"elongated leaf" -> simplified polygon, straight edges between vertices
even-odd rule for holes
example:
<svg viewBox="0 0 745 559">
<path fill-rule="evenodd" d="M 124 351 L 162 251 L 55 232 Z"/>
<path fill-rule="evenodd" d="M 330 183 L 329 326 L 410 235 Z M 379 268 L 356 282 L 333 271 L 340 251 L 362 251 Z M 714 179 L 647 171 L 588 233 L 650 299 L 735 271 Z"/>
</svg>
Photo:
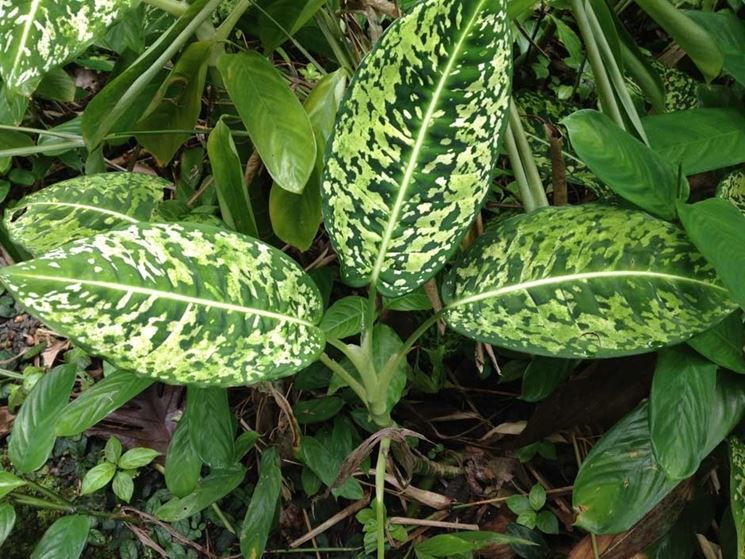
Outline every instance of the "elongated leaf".
<svg viewBox="0 0 745 559">
<path fill-rule="evenodd" d="M 209 476 L 200 481 L 192 493 L 182 498 L 177 497 L 162 505 L 154 514 L 159 518 L 167 522 L 175 522 L 185 519 L 215 503 L 234 490 L 243 481 L 246 471 L 244 467 L 237 465 L 228 469 L 212 471 Z"/>
<path fill-rule="evenodd" d="M 167 181 L 150 175 L 134 173 L 106 173 L 79 177 L 57 183 L 21 199 L 17 205 L 5 212 L 4 225 L 13 241 L 34 255 L 42 254 L 73 240 L 88 237 L 100 232 L 151 219 L 157 205 L 163 197 L 164 188 L 170 185 Z"/>
<path fill-rule="evenodd" d="M 383 294 L 396 297 L 423 284 L 441 268 L 458 245 L 489 189 L 507 110 L 511 78 L 511 39 L 504 0 L 429 0 L 418 5 L 392 25 L 361 64 L 337 117 L 322 181 L 324 222 L 341 262 L 343 280 L 355 287 L 376 283 Z"/>
<path fill-rule="evenodd" d="M 742 312 L 736 311 L 712 328 L 688 340 L 688 344 L 706 358 L 720 366 L 738 373 L 745 374 L 745 326 L 743 322 Z"/>
<path fill-rule="evenodd" d="M 560 384 L 569 377 L 576 367 L 579 361 L 568 359 L 558 359 L 549 357 L 537 356 L 532 359 L 524 373 L 522 385 L 521 399 L 530 402 L 536 402 L 541 400 L 548 396 Z"/>
<path fill-rule="evenodd" d="M 185 49 L 167 79 L 163 82 L 142 119 L 138 122 L 136 128 L 142 131 L 181 130 L 189 130 L 193 128 L 198 118 L 201 106 L 201 98 L 205 83 L 208 63 L 214 44 L 209 41 L 200 41 L 191 44 Z M 136 136 L 138 141 L 144 148 L 155 156 L 161 166 L 169 163 L 178 149 L 191 135 L 187 133 L 172 133 L 140 134 Z"/>
<path fill-rule="evenodd" d="M 725 285 L 729 288 L 733 298 L 741 307 L 745 308 L 745 257 L 745 216 L 730 203 L 720 198 L 712 198 L 692 205 L 678 204 L 678 213 L 688 235 L 695 246 L 713 266 Z"/>
<path fill-rule="evenodd" d="M 0 76 L 7 86 L 28 95 L 32 93 L 44 73 L 82 52 L 91 42 L 104 34 L 106 30 L 123 12 L 136 4 L 136 0 L 111 0 L 104 2 L 97 0 L 77 0 L 73 3 L 53 0 L 13 0 L 3 3 L 0 9 L 0 42 L 3 46 L 3 55 L 0 59 Z"/>
<path fill-rule="evenodd" d="M 740 84 L 745 86 L 745 23 L 733 12 L 729 10 L 714 12 L 699 10 L 688 10 L 683 13 L 707 31 L 716 43 L 723 55 L 723 70 L 734 77 Z"/>
<path fill-rule="evenodd" d="M 298 265 L 283 253 L 256 240 L 216 228 L 192 224 L 141 224 L 77 241 L 29 262 L 0 269 L 0 279 L 17 300 L 38 318 L 119 367 L 150 377 L 189 384 L 233 386 L 281 377 L 297 372 L 316 359 L 323 347 L 324 335 L 316 325 L 320 320 L 323 306 L 316 286 Z"/>
<path fill-rule="evenodd" d="M 166 455 L 165 472 L 165 478 L 168 489 L 172 494 L 178 497 L 184 497 L 193 491 L 199 481 L 202 462 L 192 444 L 188 418 L 186 413 L 179 422 L 170 442 Z"/>
<path fill-rule="evenodd" d="M 249 559 L 257 559 L 263 556 L 265 547 L 274 518 L 280 495 L 282 480 L 280 458 L 275 448 L 269 448 L 262 454 L 260 476 L 240 530 L 240 546 L 243 556 Z"/>
<path fill-rule="evenodd" d="M 741 170 L 734 171 L 721 180 L 717 187 L 717 196 L 730 202 L 741 211 L 745 215 L 745 170 Z"/>
<path fill-rule="evenodd" d="M 74 384 L 78 367 L 74 364 L 67 364 L 57 367 L 42 377 L 36 384 L 23 404 L 15 420 L 8 448 L 9 457 L 15 468 L 22 473 L 29 473 L 42 467 L 49 457 L 56 439 L 55 429 L 57 418 L 67 403 Z"/>
<path fill-rule="evenodd" d="M 438 535 L 427 539 L 416 545 L 417 557 L 439 557 L 450 558 L 454 557 L 471 556 L 471 553 L 490 545 L 505 544 L 522 544 L 531 546 L 532 542 L 515 536 L 487 531 L 476 531 L 472 532 L 458 532 Z"/>
<path fill-rule="evenodd" d="M 745 443 L 734 436 L 730 441 L 730 472 L 731 510 L 737 535 L 737 559 L 745 557 Z"/>
<path fill-rule="evenodd" d="M 657 462 L 668 477 L 675 480 L 687 478 L 695 472 L 704 456 L 705 445 L 709 435 L 710 412 L 716 403 L 717 366 L 682 346 L 664 349 L 659 352 L 650 396 L 649 413 L 651 444 Z"/>
<path fill-rule="evenodd" d="M 321 322 L 320 326 L 329 337 L 341 339 L 359 334 L 362 330 L 367 303 L 365 298 L 358 296 L 347 296 L 335 302 L 326 312 Z"/>
<path fill-rule="evenodd" d="M 4 471 L 0 471 L 0 499 L 1 499 L 19 487 L 26 485 L 26 482 L 10 472 Z"/>
<path fill-rule="evenodd" d="M 153 383 L 153 379 L 140 377 L 125 371 L 116 371 L 94 385 L 81 394 L 72 402 L 65 407 L 56 423 L 56 432 L 58 436 L 75 436 L 90 428 L 142 392 Z"/>
<path fill-rule="evenodd" d="M 745 117 L 739 110 L 722 108 L 698 108 L 644 117 L 642 121 L 652 149 L 676 167 L 681 164 L 685 175 L 691 175 L 735 165 L 745 161 Z"/>
<path fill-rule="evenodd" d="M 196 427 L 189 430 L 192 446 L 202 461 L 214 468 L 224 468 L 233 464 L 235 449 L 234 443 L 235 435 L 235 422 L 228 401 L 227 390 L 223 388 L 201 388 L 190 386 L 187 390 L 187 412 L 189 424 Z"/>
<path fill-rule="evenodd" d="M 259 14 L 259 36 L 266 52 L 271 52 L 302 28 L 327 0 L 274 0 Z"/>
<path fill-rule="evenodd" d="M 310 93 L 304 105 L 312 126 L 316 141 L 316 158 L 315 167 L 302 194 L 294 194 L 284 189 L 275 182 L 272 187 L 269 202 L 269 212 L 273 230 L 279 238 L 303 251 L 309 248 L 315 237 L 322 219 L 320 187 L 320 179 L 323 168 L 326 143 L 332 131 L 336 114 L 347 84 L 347 77 L 342 68 L 321 79 Z"/>
<path fill-rule="evenodd" d="M 125 452 L 118 461 L 118 467 L 124 470 L 132 470 L 143 467 L 152 462 L 160 453 L 155 450 L 147 448 L 134 448 Z"/>
<path fill-rule="evenodd" d="M 331 396 L 309 400 L 299 401 L 293 408 L 293 412 L 297 420 L 300 425 L 323 422 L 328 420 L 336 416 L 344 406 L 345 402 L 341 398 Z"/>
<path fill-rule="evenodd" d="M 605 357 L 649 352 L 654 348 L 678 343 L 715 325 L 734 309 L 734 304 L 711 268 L 677 227 L 641 212 L 600 205 L 586 205 L 574 207 L 550 208 L 506 220 L 475 242 L 448 275 L 443 288 L 446 322 L 457 331 L 481 341 L 523 352 L 563 358 Z"/>
<path fill-rule="evenodd" d="M 606 115 L 594 110 L 579 110 L 562 121 L 568 131 L 572 145 L 579 156 L 593 172 L 617 194 L 626 200 L 653 214 L 666 219 L 672 219 L 675 215 L 675 202 L 679 189 L 679 178 L 676 169 L 666 160 L 618 126 Z"/>
<path fill-rule="evenodd" d="M 117 470 L 117 465 L 109 462 L 104 462 L 97 465 L 87 472 L 82 481 L 81 496 L 95 492 L 104 487 L 112 480 Z"/>
<path fill-rule="evenodd" d="M 315 165 L 316 145 L 312 127 L 308 115 L 281 75 L 267 58 L 255 52 L 248 52 L 239 54 L 225 54 L 218 59 L 218 68 L 223 78 L 228 93 L 233 101 L 254 145 L 271 176 L 282 188 L 297 194 L 302 193 Z"/>
<path fill-rule="evenodd" d="M 30 559 L 77 559 L 85 548 L 91 523 L 87 517 L 78 515 L 61 517 L 47 530 L 33 551 Z"/>
<path fill-rule="evenodd" d="M 14 507 L 8 503 L 0 504 L 0 547 L 5 542 L 15 523 L 16 517 L 16 513 Z"/>
<path fill-rule="evenodd" d="M 661 27 L 666 31 L 691 58 L 708 81 L 719 75 L 725 58 L 710 34 L 701 26 L 678 9 L 668 0 L 636 0 L 637 4 Z"/>
</svg>

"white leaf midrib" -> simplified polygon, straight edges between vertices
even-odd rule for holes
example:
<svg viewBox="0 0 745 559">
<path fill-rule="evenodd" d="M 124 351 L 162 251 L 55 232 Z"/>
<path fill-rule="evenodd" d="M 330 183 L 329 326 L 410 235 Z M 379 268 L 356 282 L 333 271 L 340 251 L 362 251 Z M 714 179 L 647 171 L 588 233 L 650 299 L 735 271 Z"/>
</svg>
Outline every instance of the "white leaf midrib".
<svg viewBox="0 0 745 559">
<path fill-rule="evenodd" d="M 55 201 L 37 201 L 35 202 L 30 202 L 19 208 L 19 210 L 33 206 L 57 206 L 74 208 L 83 210 L 96 212 L 117 217 L 122 219 L 131 223 L 140 223 L 140 220 L 119 212 L 85 204 Z"/>
</svg>

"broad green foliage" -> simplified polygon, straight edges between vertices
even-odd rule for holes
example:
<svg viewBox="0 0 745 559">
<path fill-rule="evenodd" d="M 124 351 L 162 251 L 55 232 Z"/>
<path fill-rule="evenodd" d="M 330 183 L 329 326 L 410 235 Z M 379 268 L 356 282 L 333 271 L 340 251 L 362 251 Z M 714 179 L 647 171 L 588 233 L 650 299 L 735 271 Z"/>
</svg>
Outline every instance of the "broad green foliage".
<svg viewBox="0 0 745 559">
<path fill-rule="evenodd" d="M 730 439 L 730 475 L 731 509 L 737 534 L 737 559 L 745 558 L 745 442 L 735 437 Z"/>
<path fill-rule="evenodd" d="M 11 239 L 33 255 L 40 255 L 71 241 L 91 236 L 97 233 L 151 219 L 157 206 L 163 198 L 164 189 L 170 184 L 166 181 L 150 175 L 134 173 L 105 173 L 78 177 L 60 182 L 21 199 L 17 205 L 5 211 L 3 224 L 8 231 Z"/>
<path fill-rule="evenodd" d="M 710 329 L 688 340 L 688 344 L 698 352 L 717 365 L 738 373 L 745 374 L 745 326 L 743 322 L 743 313 L 738 310 Z"/>
<path fill-rule="evenodd" d="M 641 212 L 600 205 L 585 205 L 565 208 L 549 208 L 506 220 L 477 240 L 464 255 L 449 274 L 443 287 L 443 298 L 446 305 L 445 319 L 452 328 L 475 339 L 522 352 L 565 358 L 618 356 L 647 352 L 655 348 L 677 343 L 713 326 L 733 310 L 734 304 L 710 267 L 677 227 Z"/>
<path fill-rule="evenodd" d="M 192 492 L 183 497 L 176 497 L 164 504 L 154 514 L 160 519 L 167 522 L 176 522 L 187 518 L 197 513 L 223 498 L 241 484 L 246 474 L 246 469 L 240 465 L 236 465 L 230 468 L 212 471 L 209 475 L 200 481 Z"/>
<path fill-rule="evenodd" d="M 224 468 L 233 464 L 235 451 L 235 423 L 229 406 L 227 390 L 220 388 L 199 388 L 191 385 L 187 390 L 187 411 L 188 423 L 198 427 L 188 430 L 191 440 L 191 445 L 202 461 L 213 468 Z"/>
<path fill-rule="evenodd" d="M 86 545 L 90 528 L 90 521 L 88 517 L 79 515 L 59 517 L 46 532 L 31 555 L 31 559 L 78 559 Z"/>
<path fill-rule="evenodd" d="M 165 470 L 165 479 L 169 492 L 178 497 L 184 497 L 194 491 L 200 478 L 202 463 L 193 445 L 189 425 L 188 414 L 184 414 L 179 422 L 169 444 L 166 455 Z"/>
<path fill-rule="evenodd" d="M 728 200 L 745 215 L 745 169 L 739 169 L 729 174 L 721 180 L 717 187 L 716 193 L 718 197 Z"/>
<path fill-rule="evenodd" d="M 721 10 L 717 12 L 700 10 L 690 10 L 685 12 L 687 16 L 695 21 L 709 33 L 723 55 L 723 71 L 734 77 L 741 85 L 745 85 L 745 27 L 745 23 L 732 10 Z"/>
<path fill-rule="evenodd" d="M 240 530 L 240 547 L 244 558 L 251 559 L 257 559 L 263 556 L 266 545 L 279 501 L 282 482 L 279 454 L 275 448 L 269 448 L 263 454 L 261 460 L 261 470 L 259 480 L 254 491 Z"/>
<path fill-rule="evenodd" d="M 0 504 L 0 547 L 5 542 L 15 523 L 16 517 L 16 513 L 14 507 L 8 503 Z"/>
<path fill-rule="evenodd" d="M 431 278 L 448 261 L 488 191 L 508 104 L 511 75 L 511 39 L 503 0 L 429 0 L 414 7 L 407 15 L 396 21 L 362 62 L 341 107 L 329 148 L 322 183 L 324 221 L 340 260 L 344 280 L 355 287 L 375 283 L 384 295 L 393 296 L 411 291 Z"/>
<path fill-rule="evenodd" d="M 0 75 L 8 87 L 30 94 L 47 71 L 83 51 L 92 41 L 101 36 L 123 11 L 137 4 L 137 0 L 75 0 L 63 2 L 56 0 L 9 0 L 0 4 L 0 43 L 4 52 L 0 59 Z"/>
<path fill-rule="evenodd" d="M 0 279 L 19 301 L 43 321 L 119 367 L 171 382 L 229 386 L 282 377 L 296 372 L 315 360 L 324 345 L 324 333 L 315 325 L 321 320 L 321 298 L 312 280 L 287 255 L 256 240 L 212 227 L 181 224 L 141 224 L 80 240 L 53 251 L 36 260 L 0 270 Z"/>
</svg>

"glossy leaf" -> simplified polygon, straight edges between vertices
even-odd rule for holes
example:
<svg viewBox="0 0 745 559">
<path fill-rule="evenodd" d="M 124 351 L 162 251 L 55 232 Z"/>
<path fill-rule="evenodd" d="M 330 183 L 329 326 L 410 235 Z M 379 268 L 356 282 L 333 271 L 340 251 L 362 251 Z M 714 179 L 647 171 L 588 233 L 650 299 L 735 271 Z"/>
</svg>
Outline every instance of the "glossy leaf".
<svg viewBox="0 0 745 559">
<path fill-rule="evenodd" d="M 259 237 L 255 219 L 244 176 L 243 168 L 232 137 L 230 129 L 221 118 L 209 136 L 207 147 L 218 199 L 222 216 L 226 224 L 231 228 L 241 233 L 257 238 Z"/>
<path fill-rule="evenodd" d="M 680 164 L 685 175 L 691 175 L 735 165 L 745 161 L 745 116 L 739 110 L 723 108 L 697 108 L 684 111 L 679 111 L 647 116 L 642 121 L 652 149 L 676 168 Z"/>
<path fill-rule="evenodd" d="M 679 179 L 677 170 L 672 164 L 615 124 L 609 117 L 597 111 L 587 109 L 578 111 L 561 121 L 567 128 L 572 145 L 581 159 L 590 169 L 596 175 L 619 196 L 641 208 L 664 219 L 672 219 L 675 215 L 675 203 L 679 190 Z"/>
<path fill-rule="evenodd" d="M 541 400 L 548 396 L 558 386 L 571 375 L 578 363 L 576 360 L 568 359 L 560 359 L 549 357 L 535 356 L 525 370 L 523 375 L 521 399 L 530 402 L 536 402 Z"/>
<path fill-rule="evenodd" d="M 731 10 L 721 10 L 717 12 L 700 10 L 689 10 L 684 13 L 708 32 L 723 54 L 723 70 L 735 78 L 741 85 L 745 85 L 745 27 L 745 23 Z"/>
<path fill-rule="evenodd" d="M 279 500 L 282 482 L 281 466 L 278 451 L 274 448 L 269 448 L 262 454 L 259 480 L 254 490 L 240 530 L 240 548 L 244 558 L 257 559 L 263 556 L 265 548 L 274 519 Z"/>
<path fill-rule="evenodd" d="M 657 463 L 669 478 L 679 480 L 689 477 L 695 472 L 704 457 L 703 453 L 709 432 L 711 410 L 716 404 L 717 366 L 682 346 L 661 350 L 658 355 L 649 402 L 649 415 L 651 444 Z"/>
<path fill-rule="evenodd" d="M 143 378 L 126 371 L 115 371 L 83 392 L 74 400 L 65 407 L 56 423 L 56 435 L 71 437 L 79 434 L 92 427 L 111 413 L 118 409 L 151 385 L 154 381 L 149 378 Z"/>
<path fill-rule="evenodd" d="M 223 468 L 232 465 L 235 452 L 234 440 L 235 436 L 235 421 L 228 402 L 227 390 L 223 388 L 201 388 L 190 386 L 187 390 L 187 414 L 189 424 L 195 426 L 189 430 L 192 446 L 202 461 L 214 468 Z"/>
<path fill-rule="evenodd" d="M 120 458 L 118 462 L 119 469 L 130 470 L 139 468 L 151 463 L 160 453 L 155 450 L 147 448 L 134 448 L 125 452 Z"/>
<path fill-rule="evenodd" d="M 85 474 L 82 482 L 81 495 L 84 495 L 96 492 L 106 486 L 113 478 L 117 470 L 117 465 L 110 462 L 103 462 L 94 467 Z"/>
<path fill-rule="evenodd" d="M 346 87 L 347 77 L 343 70 L 339 69 L 321 79 L 310 93 L 304 105 L 314 132 L 316 143 L 316 159 L 314 169 L 302 194 L 293 194 L 274 182 L 270 193 L 269 212 L 273 230 L 280 239 L 304 252 L 312 245 L 322 219 L 320 185 L 326 142 L 332 131 L 336 114 Z"/>
<path fill-rule="evenodd" d="M 549 208 L 505 220 L 475 242 L 452 269 L 443 285 L 443 299 L 446 305 L 445 320 L 455 330 L 477 340 L 522 352 L 561 358 L 604 357 L 645 353 L 655 348 L 678 343 L 715 325 L 734 309 L 734 304 L 712 270 L 677 226 L 640 212 L 602 205 L 585 205 L 563 208 Z"/>
<path fill-rule="evenodd" d="M 745 374 L 745 326 L 743 320 L 742 312 L 736 311 L 712 328 L 688 340 L 688 344 L 699 353 L 717 365 L 738 373 Z"/>
<path fill-rule="evenodd" d="M 386 296 L 402 295 L 425 283 L 441 268 L 458 245 L 490 187 L 509 100 L 511 76 L 511 38 L 504 0 L 429 0 L 416 5 L 408 14 L 394 22 L 361 64 L 340 109 L 330 145 L 322 182 L 324 222 L 340 260 L 344 281 L 357 288 L 372 282 Z"/>
<path fill-rule="evenodd" d="M 112 489 L 115 495 L 124 502 L 129 503 L 134 491 L 134 485 L 132 475 L 129 473 L 124 471 L 120 471 L 116 473 L 112 482 Z"/>
<path fill-rule="evenodd" d="M 0 499 L 1 499 L 19 487 L 23 486 L 27 483 L 10 472 L 4 471 L 0 471 Z"/>
<path fill-rule="evenodd" d="M 106 173 L 79 177 L 60 182 L 21 199 L 17 205 L 5 212 L 4 225 L 13 241 L 32 254 L 39 255 L 73 240 L 89 237 L 97 233 L 151 219 L 156 207 L 163 197 L 164 189 L 170 185 L 167 181 L 150 175 L 135 173 Z"/>
<path fill-rule="evenodd" d="M 173 133 L 172 130 L 191 130 L 196 123 L 201 109 L 201 100 L 206 78 L 208 63 L 214 44 L 210 41 L 199 41 L 189 45 L 183 52 L 168 76 L 156 93 L 145 113 L 136 126 L 137 130 L 146 132 L 159 131 L 170 131 L 166 133 L 148 133 L 136 135 L 137 140 L 146 150 L 154 155 L 161 167 L 170 162 L 178 149 L 192 134 L 186 133 Z"/>
<path fill-rule="evenodd" d="M 16 513 L 14 507 L 8 503 L 2 503 L 0 506 L 0 547 L 3 545 L 14 526 L 16 518 Z"/>
<path fill-rule="evenodd" d="M 315 165 L 316 147 L 315 139 L 309 118 L 299 101 L 282 76 L 267 58 L 255 52 L 222 55 L 218 60 L 218 67 L 230 96 L 262 161 L 272 177 L 282 188 L 297 194 L 302 193 Z"/>
<path fill-rule="evenodd" d="M 690 57 L 708 81 L 718 76 L 722 68 L 724 57 L 710 34 L 701 26 L 678 9 L 668 0 L 636 0 L 637 4 L 659 25 L 667 32 Z"/>
<path fill-rule="evenodd" d="M 730 203 L 720 198 L 711 198 L 692 205 L 678 204 L 678 213 L 686 232 L 693 243 L 709 262 L 713 265 L 722 281 L 729 289 L 733 298 L 741 307 L 745 308 L 745 257 L 745 216 Z"/>
<path fill-rule="evenodd" d="M 31 559 L 77 559 L 84 550 L 87 540 L 90 527 L 90 522 L 87 517 L 79 515 L 61 517 L 46 531 L 32 552 Z"/>
<path fill-rule="evenodd" d="M 728 200 L 745 215 L 745 170 L 741 170 L 734 171 L 721 180 L 717 187 L 716 193 L 718 197 Z"/>
<path fill-rule="evenodd" d="M 199 482 L 193 492 L 184 497 L 175 497 L 160 507 L 155 514 L 158 518 L 166 522 L 176 522 L 187 518 L 203 510 L 232 492 L 244 479 L 246 471 L 244 467 L 237 465 L 228 469 L 220 470 L 215 470 Z"/>
<path fill-rule="evenodd" d="M 730 439 L 729 451 L 730 459 L 730 474 L 731 510 L 737 535 L 737 558 L 745 557 L 745 442 L 735 437 Z"/>
<path fill-rule="evenodd" d="M 14 423 L 8 448 L 8 454 L 14 467 L 22 473 L 30 473 L 42 467 L 47 460 L 53 448 L 56 438 L 55 429 L 58 416 L 67 403 L 74 384 L 78 368 L 76 364 L 65 364 L 57 367 L 43 376 L 36 384 L 22 405 Z"/>
<path fill-rule="evenodd" d="M 367 304 L 367 300 L 359 296 L 348 296 L 338 300 L 326 311 L 320 325 L 328 337 L 340 339 L 346 338 L 360 333 L 362 330 Z"/>
<path fill-rule="evenodd" d="M 7 86 L 28 95 L 32 93 L 38 83 L 46 72 L 82 52 L 90 43 L 104 34 L 106 30 L 123 12 L 136 4 L 136 0 L 112 0 L 105 2 L 94 0 L 78 0 L 73 4 L 51 0 L 11 0 L 3 3 L 0 9 L 0 42 L 3 46 L 3 55 L 0 59 L 0 76 Z"/>
<path fill-rule="evenodd" d="M 107 441 L 104 450 L 104 454 L 105 460 L 114 464 L 117 464 L 122 454 L 123 450 L 123 446 L 120 440 L 116 436 L 111 436 Z"/>
<path fill-rule="evenodd" d="M 165 479 L 168 490 L 177 497 L 184 497 L 194 491 L 200 478 L 202 463 L 191 441 L 191 435 L 189 427 L 188 414 L 185 414 L 179 422 L 169 444 L 165 461 Z"/>
<path fill-rule="evenodd" d="M 322 312 L 320 296 L 312 280 L 286 254 L 255 240 L 212 227 L 189 224 L 142 224 L 70 243 L 35 260 L 0 269 L 0 279 L 19 301 L 44 322 L 120 368 L 134 370 L 145 376 L 182 383 L 229 386 L 246 384 L 293 374 L 315 360 L 322 349 L 325 337 L 317 326 Z"/>
</svg>

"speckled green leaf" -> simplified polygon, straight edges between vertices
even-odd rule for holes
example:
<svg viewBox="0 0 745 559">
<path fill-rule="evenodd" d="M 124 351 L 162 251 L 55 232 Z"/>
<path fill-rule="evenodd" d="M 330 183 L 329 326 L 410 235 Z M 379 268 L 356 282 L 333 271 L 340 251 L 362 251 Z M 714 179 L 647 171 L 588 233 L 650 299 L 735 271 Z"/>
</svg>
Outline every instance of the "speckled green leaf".
<svg viewBox="0 0 745 559">
<path fill-rule="evenodd" d="M 70 243 L 37 259 L 0 270 L 0 279 L 22 305 L 51 327 L 119 367 L 162 380 L 203 385 L 240 385 L 289 375 L 312 363 L 321 351 L 325 337 L 316 324 L 321 320 L 322 304 L 317 288 L 299 266 L 283 253 L 256 240 L 213 227 L 190 224 L 140 224 Z"/>
<path fill-rule="evenodd" d="M 511 39 L 504 0 L 429 0 L 414 7 L 407 15 L 396 21 L 363 61 L 340 110 L 329 147 L 322 183 L 324 221 L 340 259 L 344 281 L 356 287 L 375 282 L 384 295 L 393 296 L 411 291 L 431 278 L 445 263 L 465 233 L 489 188 L 509 99 L 511 72 Z"/>
<path fill-rule="evenodd" d="M 100 232 L 151 219 L 156 206 L 163 197 L 164 188 L 170 184 L 166 181 L 150 175 L 134 173 L 106 173 L 79 177 L 60 182 L 23 198 L 16 206 L 5 211 L 4 224 L 12 240 L 34 255 L 42 254 L 70 241 L 90 236 Z"/>
<path fill-rule="evenodd" d="M 3 54 L 0 58 L 0 76 L 9 87 L 30 94 L 45 72 L 83 51 L 92 41 L 101 36 L 123 11 L 137 4 L 139 0 L 71 0 L 62 2 L 58 0 L 8 0 L 0 4 L 0 42 Z"/>
<path fill-rule="evenodd" d="M 523 352 L 556 357 L 605 357 L 643 353 L 658 347 L 675 344 L 709 328 L 727 316 L 736 307 L 712 269 L 678 227 L 641 212 L 601 205 L 586 205 L 560 208 L 549 208 L 505 220 L 474 243 L 450 272 L 443 286 L 446 322 L 455 330 L 481 341 Z"/>
<path fill-rule="evenodd" d="M 740 169 L 731 173 L 722 179 L 718 185 L 716 193 L 718 197 L 728 200 L 745 215 L 745 169 Z"/>
<path fill-rule="evenodd" d="M 745 558 L 745 442 L 735 437 L 729 440 L 730 460 L 730 477 L 731 509 L 737 534 L 737 559 L 741 559 Z"/>
</svg>

